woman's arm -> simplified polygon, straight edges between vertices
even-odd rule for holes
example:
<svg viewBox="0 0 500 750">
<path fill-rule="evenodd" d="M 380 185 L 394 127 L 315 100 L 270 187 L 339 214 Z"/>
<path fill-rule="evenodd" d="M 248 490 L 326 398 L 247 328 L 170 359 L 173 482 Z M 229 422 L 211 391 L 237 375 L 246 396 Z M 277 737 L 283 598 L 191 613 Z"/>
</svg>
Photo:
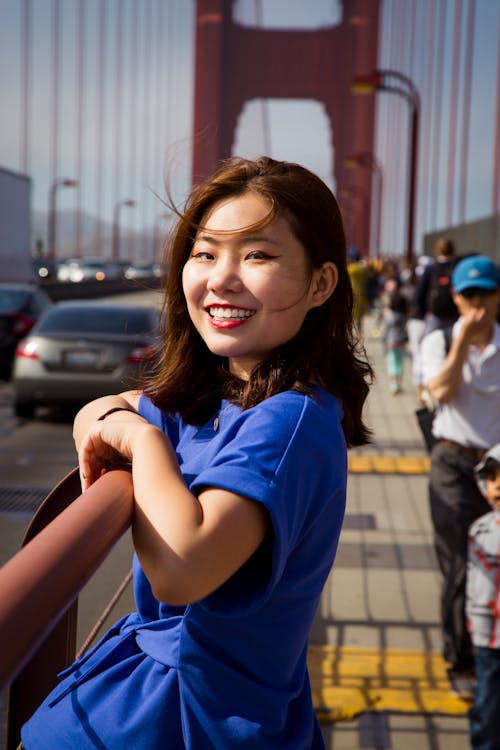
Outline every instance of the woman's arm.
<svg viewBox="0 0 500 750">
<path fill-rule="evenodd" d="M 125 411 L 112 413 L 104 421 L 95 422 L 81 442 L 79 456 L 84 488 L 90 485 L 99 477 L 106 462 L 120 456 L 131 460 L 135 502 L 133 533 L 135 547 L 156 598 L 173 605 L 182 605 L 201 599 L 217 588 L 240 568 L 263 541 L 269 525 L 268 513 L 260 503 L 221 489 L 207 488 L 197 497 L 189 491 L 181 474 L 174 451 L 167 436 L 163 432 L 140 417 Z M 114 406 L 106 402 L 105 409 Z"/>
<path fill-rule="evenodd" d="M 111 408 L 116 407 L 131 408 L 137 410 L 142 391 L 127 391 L 119 394 L 106 396 L 93 400 L 82 407 L 76 415 L 73 426 L 73 436 L 77 450 L 79 449 L 82 439 L 93 424 L 104 414 Z"/>
</svg>

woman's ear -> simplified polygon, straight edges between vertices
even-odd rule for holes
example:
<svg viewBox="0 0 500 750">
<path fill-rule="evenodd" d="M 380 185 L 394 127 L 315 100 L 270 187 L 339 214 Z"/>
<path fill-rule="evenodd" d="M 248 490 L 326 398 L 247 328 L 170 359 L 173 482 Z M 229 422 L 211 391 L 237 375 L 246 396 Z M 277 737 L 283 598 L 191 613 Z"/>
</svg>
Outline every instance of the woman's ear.
<svg viewBox="0 0 500 750">
<path fill-rule="evenodd" d="M 311 287 L 312 291 L 311 298 L 311 307 L 316 307 L 320 306 L 330 297 L 337 285 L 338 281 L 338 271 L 336 265 L 332 262 L 325 262 L 320 269 L 314 269 Z"/>
</svg>

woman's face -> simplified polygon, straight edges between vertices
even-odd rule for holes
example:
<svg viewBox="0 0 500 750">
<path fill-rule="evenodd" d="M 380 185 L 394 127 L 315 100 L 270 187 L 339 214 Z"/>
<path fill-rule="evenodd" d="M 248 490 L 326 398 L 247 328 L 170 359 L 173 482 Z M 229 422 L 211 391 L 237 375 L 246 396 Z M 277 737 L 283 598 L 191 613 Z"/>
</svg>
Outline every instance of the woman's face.
<svg viewBox="0 0 500 750">
<path fill-rule="evenodd" d="M 309 309 L 321 304 L 332 292 L 337 280 L 336 268 L 333 263 L 325 263 L 322 269 L 310 270 L 305 249 L 295 237 L 286 218 L 278 216 L 260 230 L 242 231 L 264 219 L 269 214 L 270 206 L 263 198 L 249 192 L 217 203 L 204 216 L 190 256 L 183 269 L 183 288 L 192 322 L 210 350 L 219 357 L 228 357 L 230 371 L 243 379 L 248 379 L 252 369 L 276 348 L 293 338 L 300 328 Z"/>
</svg>

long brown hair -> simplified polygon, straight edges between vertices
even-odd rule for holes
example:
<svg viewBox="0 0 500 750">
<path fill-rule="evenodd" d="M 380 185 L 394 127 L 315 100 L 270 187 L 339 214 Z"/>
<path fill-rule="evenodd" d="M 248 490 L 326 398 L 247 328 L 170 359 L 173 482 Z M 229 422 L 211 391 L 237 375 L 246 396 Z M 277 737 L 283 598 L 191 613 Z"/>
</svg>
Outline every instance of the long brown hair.
<svg viewBox="0 0 500 750">
<path fill-rule="evenodd" d="M 157 369 L 146 385 L 148 395 L 157 406 L 166 412 L 179 413 L 187 423 L 202 425 L 217 411 L 223 398 L 228 398 L 243 409 L 250 408 L 266 398 L 289 389 L 312 393 L 311 384 L 318 384 L 341 399 L 344 411 L 343 428 L 348 445 L 360 445 L 368 441 L 370 433 L 362 421 L 362 410 L 373 374 L 354 329 L 352 316 L 353 294 L 346 264 L 346 245 L 341 215 L 334 195 L 321 179 L 302 166 L 265 157 L 253 161 L 235 157 L 224 161 L 211 177 L 194 187 L 170 240 L 168 251 L 169 269 L 162 318 L 164 331 Z M 229 374 L 224 359 L 211 353 L 191 322 L 182 285 L 182 270 L 190 255 L 196 234 L 208 210 L 218 202 L 251 191 L 264 198 L 270 204 L 269 222 L 276 214 L 285 215 L 295 236 L 305 249 L 312 267 L 318 268 L 328 261 L 335 263 L 339 276 L 334 293 L 320 306 L 309 310 L 299 331 L 293 338 L 257 365 L 247 383 Z"/>
</svg>

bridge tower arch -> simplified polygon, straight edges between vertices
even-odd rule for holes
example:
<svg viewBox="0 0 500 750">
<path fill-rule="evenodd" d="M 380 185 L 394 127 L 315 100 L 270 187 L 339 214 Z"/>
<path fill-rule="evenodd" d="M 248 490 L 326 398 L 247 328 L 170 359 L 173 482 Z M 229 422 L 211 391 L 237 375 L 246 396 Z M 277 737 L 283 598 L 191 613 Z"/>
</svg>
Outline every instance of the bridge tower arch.
<svg viewBox="0 0 500 750">
<path fill-rule="evenodd" d="M 351 83 L 355 75 L 370 72 L 377 67 L 379 0 L 342 0 L 343 14 L 341 24 L 309 30 L 284 30 L 252 28 L 235 23 L 232 17 L 233 0 L 196 0 L 196 28 L 193 157 L 193 181 L 197 181 L 211 172 L 220 160 L 231 155 L 238 119 L 246 101 L 258 98 L 314 99 L 323 103 L 329 120 L 334 162 L 333 176 L 338 192 L 356 179 L 356 190 L 366 196 L 365 205 L 371 205 L 371 174 L 367 169 L 348 170 L 344 165 L 345 158 L 352 153 L 373 152 L 374 138 L 374 96 L 359 96 L 351 93 Z M 369 226 L 369 211 L 359 211 L 357 235 L 361 251 L 368 248 Z"/>
</svg>

